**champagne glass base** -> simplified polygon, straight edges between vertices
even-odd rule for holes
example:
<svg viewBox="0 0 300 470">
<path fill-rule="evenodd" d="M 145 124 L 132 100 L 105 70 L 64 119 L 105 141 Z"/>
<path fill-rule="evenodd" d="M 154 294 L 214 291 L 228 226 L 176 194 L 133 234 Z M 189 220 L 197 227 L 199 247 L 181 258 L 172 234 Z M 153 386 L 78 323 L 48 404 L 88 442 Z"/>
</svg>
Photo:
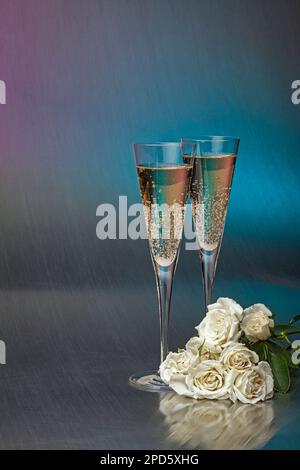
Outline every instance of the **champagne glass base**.
<svg viewBox="0 0 300 470">
<path fill-rule="evenodd" d="M 163 382 L 156 370 L 146 371 L 140 373 L 134 374 L 129 377 L 129 384 L 135 388 L 146 391 L 153 392 L 161 392 L 170 391 L 169 386 Z"/>
</svg>

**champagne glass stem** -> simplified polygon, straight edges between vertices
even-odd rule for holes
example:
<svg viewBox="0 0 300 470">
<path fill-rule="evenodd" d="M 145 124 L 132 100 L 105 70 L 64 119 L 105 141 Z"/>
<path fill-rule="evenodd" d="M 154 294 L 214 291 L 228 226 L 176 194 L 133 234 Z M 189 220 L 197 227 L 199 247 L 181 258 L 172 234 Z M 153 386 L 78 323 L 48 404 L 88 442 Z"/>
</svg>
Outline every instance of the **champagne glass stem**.
<svg viewBox="0 0 300 470">
<path fill-rule="evenodd" d="M 211 251 L 203 250 L 200 251 L 200 256 L 202 268 L 203 285 L 204 295 L 204 303 L 205 313 L 207 312 L 207 308 L 212 302 L 212 291 L 215 274 L 219 249 Z"/>
<path fill-rule="evenodd" d="M 169 317 L 173 283 L 173 279 L 176 266 L 176 259 L 172 264 L 166 267 L 161 266 L 154 262 L 156 277 L 156 281 L 158 296 L 159 307 L 160 327 L 160 359 L 162 363 L 164 361 L 168 353 L 168 345 L 169 323 Z"/>
</svg>

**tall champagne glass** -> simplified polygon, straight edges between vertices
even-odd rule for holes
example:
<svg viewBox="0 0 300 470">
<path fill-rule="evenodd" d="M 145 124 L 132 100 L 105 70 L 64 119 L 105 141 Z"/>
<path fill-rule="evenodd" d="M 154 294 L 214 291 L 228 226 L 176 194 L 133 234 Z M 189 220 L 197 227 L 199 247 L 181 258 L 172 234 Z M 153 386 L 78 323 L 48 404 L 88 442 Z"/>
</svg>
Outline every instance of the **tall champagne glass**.
<svg viewBox="0 0 300 470">
<path fill-rule="evenodd" d="M 161 362 L 165 359 L 168 352 L 168 340 L 169 318 L 173 279 L 176 267 L 183 227 L 186 203 L 192 169 L 192 163 L 191 154 L 188 159 L 183 159 L 182 144 L 175 142 L 164 142 L 149 144 L 133 144 L 140 190 L 145 216 L 147 233 L 152 261 L 155 273 L 158 296 L 160 325 L 160 358 Z M 131 376 L 129 380 L 130 384 L 138 388 L 151 391 L 157 391 L 168 389 L 167 385 L 162 381 L 157 370 L 139 373 Z"/>
<path fill-rule="evenodd" d="M 204 301 L 205 313 L 207 310 L 207 306 L 212 302 L 212 291 L 215 275 L 218 257 L 221 245 L 232 182 L 238 152 L 239 142 L 239 138 L 220 136 L 206 136 L 196 139 L 182 139 L 182 143 L 195 143 L 195 153 L 194 164 L 190 188 L 190 196 L 191 200 L 193 217 L 196 233 L 197 240 L 200 248 L 200 256 L 202 268 L 202 273 L 204 289 Z M 186 159 L 189 160 L 189 154 Z"/>
</svg>

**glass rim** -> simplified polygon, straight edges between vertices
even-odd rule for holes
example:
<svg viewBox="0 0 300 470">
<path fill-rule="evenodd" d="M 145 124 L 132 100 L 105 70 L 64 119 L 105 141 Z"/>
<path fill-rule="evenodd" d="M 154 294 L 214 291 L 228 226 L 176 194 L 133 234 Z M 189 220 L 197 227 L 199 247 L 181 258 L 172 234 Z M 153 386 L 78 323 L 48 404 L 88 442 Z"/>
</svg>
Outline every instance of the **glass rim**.
<svg viewBox="0 0 300 470">
<path fill-rule="evenodd" d="M 156 141 L 158 142 L 141 142 L 133 143 L 134 148 L 135 146 L 154 147 L 175 146 L 181 146 L 183 142 L 179 141 L 160 141 L 162 142 Z"/>
<path fill-rule="evenodd" d="M 184 142 L 189 143 L 195 143 L 202 142 L 202 143 L 214 141 L 215 142 L 227 142 L 234 141 L 239 142 L 240 138 L 236 136 L 231 136 L 211 135 L 203 135 L 205 136 L 200 136 L 197 138 L 192 138 L 182 137 L 181 140 L 184 144 Z"/>
</svg>

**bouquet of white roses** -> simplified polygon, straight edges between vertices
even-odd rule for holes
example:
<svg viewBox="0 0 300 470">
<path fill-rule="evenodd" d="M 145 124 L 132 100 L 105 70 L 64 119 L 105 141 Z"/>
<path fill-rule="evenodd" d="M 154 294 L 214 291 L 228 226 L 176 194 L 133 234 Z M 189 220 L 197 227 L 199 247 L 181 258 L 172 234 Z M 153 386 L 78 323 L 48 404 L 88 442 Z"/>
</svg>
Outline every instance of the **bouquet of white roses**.
<svg viewBox="0 0 300 470">
<path fill-rule="evenodd" d="M 257 304 L 245 309 L 233 300 L 228 298 L 219 298 L 216 303 L 209 305 L 207 315 L 196 328 L 198 336 L 192 337 L 187 343 L 185 349 L 179 349 L 177 353 L 171 352 L 160 366 L 160 373 L 162 380 L 168 384 L 177 394 L 198 399 L 230 399 L 234 402 L 238 400 L 244 403 L 255 403 L 271 398 L 274 390 L 285 394 L 290 389 L 290 369 L 297 367 L 297 361 L 292 361 L 293 353 L 288 335 L 300 333 L 295 323 L 300 320 L 300 316 L 296 316 L 287 324 L 275 324 L 272 313 L 264 304 Z M 286 347 L 282 344 L 282 340 L 288 343 Z"/>
</svg>

